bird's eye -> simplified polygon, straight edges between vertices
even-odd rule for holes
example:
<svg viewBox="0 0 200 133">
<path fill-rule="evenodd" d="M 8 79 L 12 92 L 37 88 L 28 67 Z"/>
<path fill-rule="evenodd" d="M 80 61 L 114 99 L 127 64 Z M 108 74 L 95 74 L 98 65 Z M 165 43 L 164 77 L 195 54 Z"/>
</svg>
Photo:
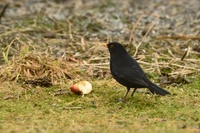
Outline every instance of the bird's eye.
<svg viewBox="0 0 200 133">
<path fill-rule="evenodd" d="M 110 44 L 110 48 L 113 48 L 115 46 L 111 45 Z"/>
</svg>

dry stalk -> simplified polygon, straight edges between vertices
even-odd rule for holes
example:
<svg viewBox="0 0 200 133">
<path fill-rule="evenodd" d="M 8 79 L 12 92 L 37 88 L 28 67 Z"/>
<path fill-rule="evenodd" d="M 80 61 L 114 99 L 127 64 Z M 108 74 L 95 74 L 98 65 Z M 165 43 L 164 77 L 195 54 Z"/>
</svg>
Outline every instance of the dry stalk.
<svg viewBox="0 0 200 133">
<path fill-rule="evenodd" d="M 72 23 L 68 20 L 67 20 L 69 32 L 68 30 L 69 34 L 69 36 L 72 41 L 76 41 L 75 40 L 72 34 Z"/>
<path fill-rule="evenodd" d="M 133 40 L 133 44 L 135 44 L 135 41 L 133 33 L 134 33 L 135 29 L 141 20 L 143 18 L 144 14 L 141 14 L 139 18 L 133 27 L 130 33 L 129 40 L 129 45 Z"/>
<path fill-rule="evenodd" d="M 191 50 L 191 47 L 189 45 L 187 49 L 181 58 L 181 61 L 183 61 L 185 57 L 186 57 L 190 54 Z"/>
<path fill-rule="evenodd" d="M 155 38 L 160 39 L 176 39 L 189 40 L 187 39 L 196 40 L 200 40 L 200 36 L 193 36 L 183 35 L 181 36 L 158 36 Z"/>
<path fill-rule="evenodd" d="M 156 53 L 155 52 L 154 57 L 156 69 L 159 75 L 162 75 L 160 69 L 159 65 L 158 64 L 158 59 L 159 55 Z"/>
<path fill-rule="evenodd" d="M 157 22 L 159 20 L 159 16 L 155 14 L 153 15 L 157 18 L 155 20 L 149 28 L 145 35 L 144 35 L 142 39 L 139 43 L 140 44 L 136 45 L 136 50 L 134 54 L 134 57 L 137 55 L 139 48 L 146 37 L 154 26 Z"/>
<path fill-rule="evenodd" d="M 4 16 L 5 12 L 9 5 L 9 3 L 5 4 L 0 14 L 0 24 L 1 22 L 1 18 Z"/>
</svg>

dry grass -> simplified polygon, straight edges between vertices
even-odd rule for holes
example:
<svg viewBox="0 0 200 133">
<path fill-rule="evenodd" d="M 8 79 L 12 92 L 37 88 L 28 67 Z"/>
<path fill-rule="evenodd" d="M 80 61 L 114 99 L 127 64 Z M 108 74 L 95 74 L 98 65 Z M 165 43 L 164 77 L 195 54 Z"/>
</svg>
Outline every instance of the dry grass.
<svg viewBox="0 0 200 133">
<path fill-rule="evenodd" d="M 8 54 L 9 56 L 9 51 L 11 51 L 11 48 L 12 43 L 4 50 L 3 55 L 6 64 L 5 64 L 1 67 L 0 76 L 0 82 L 11 81 L 15 81 L 23 83 L 29 83 L 37 85 L 44 86 L 55 85 L 63 82 L 63 83 L 67 81 L 67 79 L 75 79 L 76 77 L 76 72 L 75 72 L 77 65 L 78 67 L 77 62 L 66 60 L 61 57 L 57 58 L 56 58 L 52 56 L 47 52 L 48 50 L 44 52 L 35 51 L 36 49 L 32 46 L 26 45 L 25 41 L 19 39 L 18 41 L 22 43 L 23 44 L 20 48 L 19 52 L 20 54 L 12 56 L 9 60 Z M 16 49 L 14 50 L 12 49 L 13 51 L 17 51 Z"/>
<path fill-rule="evenodd" d="M 58 84 L 62 82 L 66 79 L 76 79 L 81 76 L 86 77 L 92 77 L 90 78 L 97 77 L 101 78 L 110 77 L 108 70 L 108 60 L 109 58 L 108 53 L 105 54 L 106 49 L 102 48 L 99 42 L 95 40 L 93 41 L 86 40 L 84 36 L 75 35 L 71 33 L 71 28 L 69 28 L 69 33 L 67 36 L 66 40 L 70 40 L 73 41 L 68 43 L 69 47 L 65 50 L 58 51 L 59 49 L 54 46 L 50 46 L 46 48 L 38 46 L 34 44 L 40 40 L 32 40 L 33 38 L 28 35 L 23 34 L 23 32 L 35 32 L 34 28 L 22 29 L 16 31 L 21 33 L 16 37 L 12 36 L 15 32 L 14 30 L 10 32 L 5 32 L 1 36 L 6 39 L 8 36 L 15 37 L 11 41 L 9 45 L 3 50 L 3 57 L 6 64 L 3 66 L 1 66 L 0 79 L 1 82 L 6 81 L 20 81 L 27 83 L 32 83 L 38 85 L 46 85 Z M 194 58 L 195 56 L 199 57 L 199 53 L 194 51 L 190 46 L 184 50 L 178 46 L 168 47 L 167 49 L 163 48 L 159 48 L 155 45 L 149 46 L 156 54 L 148 53 L 145 51 L 138 53 L 139 48 L 144 49 L 144 45 L 142 48 L 142 43 L 147 35 L 155 24 L 154 22 L 150 27 L 147 32 L 138 45 L 134 45 L 136 50 L 134 54 L 139 59 L 138 61 L 143 67 L 146 71 L 155 72 L 161 75 L 169 77 L 164 80 L 169 80 L 173 79 L 173 81 L 163 81 L 169 83 L 176 82 L 176 79 L 181 77 L 184 81 L 188 82 L 185 76 L 200 72 L 199 66 L 200 62 L 198 58 Z M 65 34 L 50 34 L 44 33 L 44 43 L 62 44 L 61 47 L 67 42 L 62 39 L 55 37 L 57 36 L 65 36 Z M 138 27 L 134 26 L 130 34 L 130 38 L 134 38 L 134 29 Z M 176 42 L 173 40 L 167 40 L 171 44 Z M 136 24 L 139 23 L 142 18 L 142 15 Z M 59 54 L 61 57 L 56 57 L 59 55 L 54 55 L 54 53 Z M 135 44 L 135 41 L 131 42 Z M 19 54 L 13 54 L 17 52 Z M 44 84 L 41 83 L 44 81 Z M 43 51 L 39 50 L 42 49 Z"/>
</svg>

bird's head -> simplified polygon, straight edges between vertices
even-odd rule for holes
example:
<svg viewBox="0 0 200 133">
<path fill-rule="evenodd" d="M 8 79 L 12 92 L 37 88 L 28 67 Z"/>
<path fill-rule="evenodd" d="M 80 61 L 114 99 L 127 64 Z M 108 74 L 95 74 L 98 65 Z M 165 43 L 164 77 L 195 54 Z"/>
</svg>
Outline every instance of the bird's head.
<svg viewBox="0 0 200 133">
<path fill-rule="evenodd" d="M 112 42 L 107 44 L 101 44 L 104 46 L 108 48 L 111 56 L 117 55 L 116 56 L 123 54 L 126 54 L 127 52 L 125 49 L 120 43 L 116 42 Z"/>
</svg>

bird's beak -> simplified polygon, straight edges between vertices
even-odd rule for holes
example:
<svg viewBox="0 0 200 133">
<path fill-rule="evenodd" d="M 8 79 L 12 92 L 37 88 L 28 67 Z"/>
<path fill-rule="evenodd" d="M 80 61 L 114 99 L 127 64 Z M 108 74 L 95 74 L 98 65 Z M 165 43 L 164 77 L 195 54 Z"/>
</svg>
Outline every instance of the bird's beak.
<svg viewBox="0 0 200 133">
<path fill-rule="evenodd" d="M 105 43 L 100 44 L 105 47 L 107 47 L 107 44 Z"/>
</svg>

